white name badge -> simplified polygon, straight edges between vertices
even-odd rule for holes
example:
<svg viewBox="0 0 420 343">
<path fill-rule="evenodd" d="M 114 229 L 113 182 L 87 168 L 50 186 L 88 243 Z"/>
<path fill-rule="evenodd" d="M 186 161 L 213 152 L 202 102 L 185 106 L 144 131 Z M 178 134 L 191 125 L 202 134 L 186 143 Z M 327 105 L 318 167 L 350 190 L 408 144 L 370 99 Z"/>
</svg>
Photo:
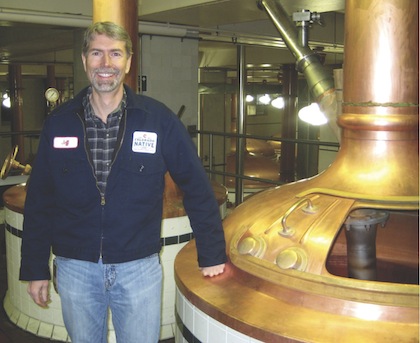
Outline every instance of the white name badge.
<svg viewBox="0 0 420 343">
<path fill-rule="evenodd" d="M 78 137 L 54 137 L 53 144 L 54 148 L 61 149 L 70 149 L 77 148 L 78 144 Z"/>
<path fill-rule="evenodd" d="M 157 134 L 153 132 L 135 131 L 133 134 L 132 150 L 133 152 L 153 154 L 156 153 L 157 139 Z"/>
</svg>

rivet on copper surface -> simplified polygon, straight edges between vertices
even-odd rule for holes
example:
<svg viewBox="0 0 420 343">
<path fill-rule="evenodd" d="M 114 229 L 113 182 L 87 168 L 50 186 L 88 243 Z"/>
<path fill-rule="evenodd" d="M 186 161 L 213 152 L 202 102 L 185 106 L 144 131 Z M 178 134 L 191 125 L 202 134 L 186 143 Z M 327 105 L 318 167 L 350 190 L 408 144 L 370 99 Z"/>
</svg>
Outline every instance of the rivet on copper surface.
<svg viewBox="0 0 420 343">
<path fill-rule="evenodd" d="M 284 269 L 294 269 L 303 271 L 306 267 L 307 263 L 307 259 L 306 254 L 303 250 L 296 248 L 287 248 L 279 253 L 276 259 L 276 263 L 279 268 Z"/>
<path fill-rule="evenodd" d="M 248 254 L 252 256 L 259 257 L 261 257 L 264 253 L 266 249 L 266 244 L 263 238 L 259 237 L 253 238 L 255 237 L 246 237 L 246 238 L 240 241 L 238 245 L 238 251 L 241 255 L 245 255 Z"/>
</svg>

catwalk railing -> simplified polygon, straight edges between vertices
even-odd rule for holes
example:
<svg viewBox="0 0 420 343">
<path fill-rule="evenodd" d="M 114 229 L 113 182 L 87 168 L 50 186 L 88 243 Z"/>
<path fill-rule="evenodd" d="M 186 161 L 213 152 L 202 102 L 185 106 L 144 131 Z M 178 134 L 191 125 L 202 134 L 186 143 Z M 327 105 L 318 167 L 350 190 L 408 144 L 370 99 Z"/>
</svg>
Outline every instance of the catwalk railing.
<svg viewBox="0 0 420 343">
<path fill-rule="evenodd" d="M 235 170 L 244 170 L 243 173 L 234 173 L 226 171 L 227 167 L 227 156 L 230 151 L 231 143 L 225 142 L 228 140 L 232 141 L 234 139 L 236 142 L 240 139 L 249 139 L 260 140 L 266 142 L 270 141 L 283 143 L 296 144 L 295 151 L 304 146 L 318 147 L 317 152 L 324 151 L 336 153 L 339 147 L 339 143 L 333 142 L 304 139 L 292 139 L 258 135 L 242 134 L 213 131 L 199 130 L 189 127 L 189 132 L 192 137 L 198 137 L 198 143 L 203 164 L 210 178 L 214 180 L 216 176 L 228 177 L 243 180 L 255 181 L 274 186 L 286 183 L 280 179 L 268 179 L 245 175 L 243 154 L 235 154 L 236 162 L 236 166 Z M 216 151 L 215 146 L 215 140 L 218 138 L 223 139 L 222 148 Z M 295 181 L 304 178 L 309 177 L 314 175 L 296 175 Z M 243 200 L 243 193 L 236 197 Z M 240 204 L 241 200 L 235 200 L 236 204 Z M 219 158 L 213 158 L 216 154 Z M 238 191 L 235 188 L 235 193 Z"/>
</svg>

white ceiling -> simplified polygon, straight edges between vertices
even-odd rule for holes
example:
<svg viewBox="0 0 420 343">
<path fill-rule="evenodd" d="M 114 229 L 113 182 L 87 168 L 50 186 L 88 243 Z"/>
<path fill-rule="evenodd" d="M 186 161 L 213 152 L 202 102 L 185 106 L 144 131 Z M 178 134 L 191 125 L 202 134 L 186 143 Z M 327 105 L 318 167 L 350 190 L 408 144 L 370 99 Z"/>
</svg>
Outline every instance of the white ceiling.
<svg viewBox="0 0 420 343">
<path fill-rule="evenodd" d="M 170 4 L 183 3 L 197 3 L 192 5 L 168 9 L 168 2 L 158 2 L 154 0 L 139 0 L 139 17 L 140 23 L 152 22 L 159 23 L 159 27 L 175 32 L 180 28 L 189 31 L 198 31 L 200 38 L 201 66 L 212 67 L 235 67 L 236 46 L 232 42 L 232 37 L 242 37 L 247 43 L 247 63 L 258 65 L 271 63 L 277 67 L 283 63 L 293 63 L 294 59 L 287 50 L 267 46 L 279 44 L 280 37 L 266 13 L 257 7 L 257 0 L 173 0 Z M 70 74 L 73 60 L 73 43 L 74 31 L 88 25 L 92 14 L 92 4 L 85 0 L 62 1 L 48 0 L 37 2 L 26 0 L 2 0 L 0 7 L 0 77 L 7 74 L 7 64 L 12 63 L 23 63 L 23 73 L 44 73 L 46 63 L 56 63 L 56 73 Z M 341 63 L 343 44 L 344 0 L 279 0 L 289 14 L 304 9 L 322 13 L 324 26 L 314 25 L 310 32 L 310 39 L 314 46 L 325 46 L 328 63 Z"/>
<path fill-rule="evenodd" d="M 214 1 L 206 3 L 200 5 L 177 8 L 163 11 L 148 13 L 140 16 L 140 20 L 163 22 L 168 22 L 203 27 L 215 27 L 225 25 L 251 22 L 267 19 L 266 13 L 258 8 L 256 0 L 230 0 Z M 345 0 L 279 0 L 283 7 L 289 14 L 304 9 L 308 9 L 313 12 L 344 12 Z M 148 0 L 154 2 L 157 0 Z"/>
</svg>

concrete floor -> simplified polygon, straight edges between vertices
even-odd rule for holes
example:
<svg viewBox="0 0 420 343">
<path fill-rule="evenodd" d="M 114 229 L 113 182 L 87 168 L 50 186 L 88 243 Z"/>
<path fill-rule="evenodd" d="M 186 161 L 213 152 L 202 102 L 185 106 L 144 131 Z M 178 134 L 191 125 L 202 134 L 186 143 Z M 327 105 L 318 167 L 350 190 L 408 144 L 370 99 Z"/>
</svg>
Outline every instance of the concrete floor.
<svg viewBox="0 0 420 343">
<path fill-rule="evenodd" d="M 4 225 L 0 225 L 0 297 L 1 301 L 0 312 L 0 343 L 37 343 L 58 342 L 52 340 L 40 338 L 21 329 L 15 325 L 10 322 L 3 308 L 3 300 L 5 296 L 7 288 L 7 271 L 5 243 Z M 174 343 L 174 339 L 170 339 L 159 342 L 162 343 Z"/>
</svg>

